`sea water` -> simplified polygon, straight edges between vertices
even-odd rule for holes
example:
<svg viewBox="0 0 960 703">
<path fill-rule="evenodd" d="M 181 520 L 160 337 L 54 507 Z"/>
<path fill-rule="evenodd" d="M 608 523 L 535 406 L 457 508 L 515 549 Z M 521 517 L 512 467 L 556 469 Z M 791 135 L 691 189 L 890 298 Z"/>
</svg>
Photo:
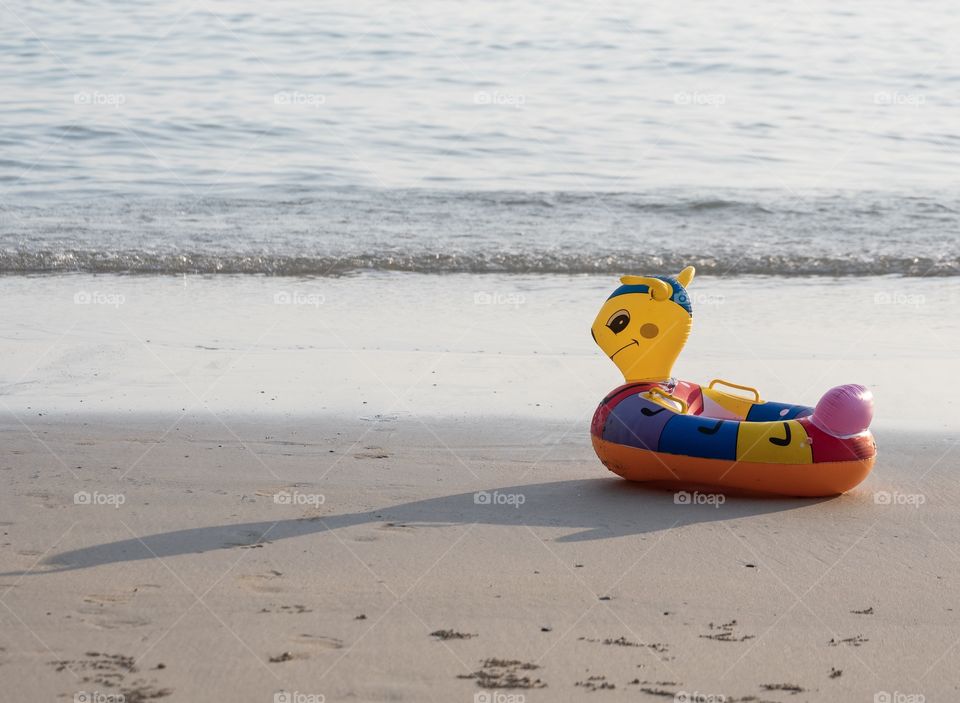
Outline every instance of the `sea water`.
<svg viewBox="0 0 960 703">
<path fill-rule="evenodd" d="M 50 272 L 220 273 L 328 276 L 375 270 L 525 274 L 668 272 L 692 262 L 702 272 L 715 274 L 956 276 L 960 271 L 957 176 L 960 171 L 960 117 L 956 3 L 867 2 L 845 5 L 819 0 L 797 4 L 576 2 L 523 3 L 230 1 L 140 3 L 13 1 L 0 4 L 0 269 L 7 274 Z"/>
</svg>

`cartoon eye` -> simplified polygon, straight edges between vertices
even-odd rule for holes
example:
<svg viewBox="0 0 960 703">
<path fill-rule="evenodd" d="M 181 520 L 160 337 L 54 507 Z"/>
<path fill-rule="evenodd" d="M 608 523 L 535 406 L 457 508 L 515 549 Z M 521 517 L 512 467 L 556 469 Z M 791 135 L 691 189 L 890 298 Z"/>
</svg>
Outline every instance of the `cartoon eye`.
<svg viewBox="0 0 960 703">
<path fill-rule="evenodd" d="M 623 331 L 630 322 L 630 316 L 626 309 L 621 309 L 611 315 L 606 325 L 610 330 L 617 334 Z"/>
</svg>

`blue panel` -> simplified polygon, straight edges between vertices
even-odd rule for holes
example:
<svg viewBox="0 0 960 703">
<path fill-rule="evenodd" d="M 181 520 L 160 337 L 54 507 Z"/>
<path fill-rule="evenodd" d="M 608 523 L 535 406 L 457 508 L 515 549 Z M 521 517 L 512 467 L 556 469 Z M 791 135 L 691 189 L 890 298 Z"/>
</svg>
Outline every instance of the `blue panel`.
<svg viewBox="0 0 960 703">
<path fill-rule="evenodd" d="M 707 458 L 735 460 L 736 456 L 739 422 L 734 420 L 722 420 L 686 415 L 675 415 L 665 426 L 660 436 L 659 448 L 661 452 Z"/>
<path fill-rule="evenodd" d="M 764 403 L 753 405 L 748 413 L 746 420 L 752 422 L 781 421 L 789 420 L 808 415 L 812 412 L 812 408 L 806 406 L 768 401 Z"/>
<path fill-rule="evenodd" d="M 624 445 L 656 451 L 661 431 L 669 419 L 677 414 L 676 413 L 644 398 L 638 394 L 629 396 L 617 404 L 608 416 L 603 432 L 602 439 Z"/>
</svg>

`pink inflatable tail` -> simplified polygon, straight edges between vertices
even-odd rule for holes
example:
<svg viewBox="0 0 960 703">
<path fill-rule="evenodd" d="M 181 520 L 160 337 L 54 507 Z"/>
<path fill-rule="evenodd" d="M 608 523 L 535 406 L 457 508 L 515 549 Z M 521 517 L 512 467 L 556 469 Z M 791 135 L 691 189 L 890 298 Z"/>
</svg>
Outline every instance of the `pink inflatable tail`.
<svg viewBox="0 0 960 703">
<path fill-rule="evenodd" d="M 846 384 L 832 388 L 825 393 L 817 404 L 811 419 L 818 428 L 836 437 L 844 437 L 858 434 L 866 430 L 872 421 L 874 404 L 872 391 L 859 384 Z"/>
</svg>

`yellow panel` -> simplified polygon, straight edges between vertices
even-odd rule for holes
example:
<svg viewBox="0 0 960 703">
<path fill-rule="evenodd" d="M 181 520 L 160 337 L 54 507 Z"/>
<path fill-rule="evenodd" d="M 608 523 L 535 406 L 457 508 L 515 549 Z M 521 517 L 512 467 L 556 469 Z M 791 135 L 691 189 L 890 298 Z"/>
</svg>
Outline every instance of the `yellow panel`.
<svg viewBox="0 0 960 703">
<path fill-rule="evenodd" d="M 747 414 L 754 403 L 752 399 L 730 394 L 719 390 L 702 387 L 702 394 L 739 418 L 746 418 Z"/>
<path fill-rule="evenodd" d="M 762 463 L 807 464 L 812 463 L 812 452 L 811 443 L 802 425 L 793 419 L 789 421 L 761 422 L 742 422 L 739 427 L 737 446 L 737 460 Z"/>
</svg>

